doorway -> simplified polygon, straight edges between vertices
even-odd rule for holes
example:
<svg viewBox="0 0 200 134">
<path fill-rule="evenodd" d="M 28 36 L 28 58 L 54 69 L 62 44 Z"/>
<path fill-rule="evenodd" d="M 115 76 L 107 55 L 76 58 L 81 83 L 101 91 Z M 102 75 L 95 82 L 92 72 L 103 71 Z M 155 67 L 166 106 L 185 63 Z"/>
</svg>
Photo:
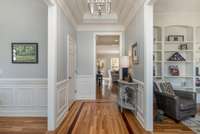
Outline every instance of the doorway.
<svg viewBox="0 0 200 134">
<path fill-rule="evenodd" d="M 96 77 L 95 75 L 96 85 L 96 99 L 100 99 L 107 100 L 116 101 L 117 95 L 117 88 L 116 84 L 117 82 L 120 78 L 120 69 L 119 65 L 121 52 L 121 35 L 119 34 L 96 34 L 95 43 L 96 52 L 95 55 L 95 71 Z"/>
</svg>

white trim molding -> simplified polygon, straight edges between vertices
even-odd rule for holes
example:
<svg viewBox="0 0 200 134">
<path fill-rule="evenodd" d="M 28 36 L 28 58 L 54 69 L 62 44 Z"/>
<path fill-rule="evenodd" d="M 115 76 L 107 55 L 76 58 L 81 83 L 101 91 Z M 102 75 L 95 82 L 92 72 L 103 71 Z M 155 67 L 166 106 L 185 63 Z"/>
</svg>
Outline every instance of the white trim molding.
<svg viewBox="0 0 200 134">
<path fill-rule="evenodd" d="M 95 92 L 96 86 L 96 82 L 94 82 L 94 76 L 92 75 L 79 75 L 77 76 L 76 85 L 76 91 L 77 89 L 76 98 L 78 100 L 92 100 L 96 99 L 96 90 Z"/>
<path fill-rule="evenodd" d="M 138 84 L 138 88 L 137 91 L 138 89 L 137 96 L 137 110 L 136 117 L 138 121 L 139 121 L 143 128 L 145 127 L 144 112 L 144 104 L 145 106 L 144 101 L 144 82 L 134 79 L 133 80 L 134 82 Z"/>
<path fill-rule="evenodd" d="M 46 117 L 47 115 L 47 80 L 45 79 L 0 79 L 0 116 L 11 116 L 40 117 Z"/>
<path fill-rule="evenodd" d="M 65 117 L 66 113 L 67 115 L 68 107 L 68 98 L 69 94 L 68 93 L 69 85 L 69 81 L 67 80 L 62 80 L 64 81 L 57 82 L 56 85 L 56 127 L 58 127 Z"/>
<path fill-rule="evenodd" d="M 153 130 L 153 55 L 153 34 L 153 9 L 152 0 L 148 0 L 144 6 L 144 95 L 145 101 L 144 105 L 145 115 L 144 113 L 145 121 L 145 129 L 152 132 Z"/>
<path fill-rule="evenodd" d="M 78 25 L 77 27 L 77 31 L 89 31 L 104 32 L 111 32 L 109 31 L 116 32 L 123 32 L 125 29 L 126 28 L 122 25 L 107 24 L 106 25 L 104 24 L 98 24 L 100 25 L 96 24 L 97 25 L 93 24 L 90 25 L 88 24 L 83 25 L 85 24 L 81 25 Z"/>
</svg>

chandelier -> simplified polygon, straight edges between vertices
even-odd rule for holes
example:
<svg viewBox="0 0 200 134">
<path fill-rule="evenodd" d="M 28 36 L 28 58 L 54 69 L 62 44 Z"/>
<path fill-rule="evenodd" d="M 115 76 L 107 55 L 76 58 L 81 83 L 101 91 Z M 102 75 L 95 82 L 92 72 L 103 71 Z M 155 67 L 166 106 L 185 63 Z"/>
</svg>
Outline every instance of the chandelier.
<svg viewBox="0 0 200 134">
<path fill-rule="evenodd" d="M 111 0 L 88 0 L 88 5 L 90 12 L 92 15 L 96 15 L 100 16 L 104 14 L 105 15 L 107 15 L 111 13 Z"/>
</svg>

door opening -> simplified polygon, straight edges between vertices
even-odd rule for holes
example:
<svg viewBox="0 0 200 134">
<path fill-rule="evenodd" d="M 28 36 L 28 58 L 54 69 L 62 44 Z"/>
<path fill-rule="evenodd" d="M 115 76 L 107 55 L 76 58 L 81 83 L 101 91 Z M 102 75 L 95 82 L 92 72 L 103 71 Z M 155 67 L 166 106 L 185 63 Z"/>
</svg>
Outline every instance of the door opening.
<svg viewBox="0 0 200 134">
<path fill-rule="evenodd" d="M 96 64 L 95 68 L 96 82 L 96 99 L 100 99 L 111 100 L 116 101 L 117 95 L 117 90 L 116 83 L 120 78 L 120 74 L 119 61 L 121 53 L 120 40 L 120 35 L 116 35 L 114 34 L 106 35 L 98 34 L 97 33 L 95 42 L 96 50 L 96 60 L 95 64 Z"/>
</svg>

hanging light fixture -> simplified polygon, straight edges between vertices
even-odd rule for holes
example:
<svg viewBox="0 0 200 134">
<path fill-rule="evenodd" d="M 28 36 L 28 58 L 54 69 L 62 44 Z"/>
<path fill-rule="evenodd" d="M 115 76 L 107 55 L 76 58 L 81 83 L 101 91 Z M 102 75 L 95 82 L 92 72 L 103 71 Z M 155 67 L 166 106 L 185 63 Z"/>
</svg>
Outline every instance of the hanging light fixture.
<svg viewBox="0 0 200 134">
<path fill-rule="evenodd" d="M 88 0 L 88 6 L 91 14 L 93 15 L 97 15 L 101 16 L 102 14 L 106 14 L 106 15 L 111 13 L 111 2 L 112 4 L 111 0 Z"/>
</svg>

